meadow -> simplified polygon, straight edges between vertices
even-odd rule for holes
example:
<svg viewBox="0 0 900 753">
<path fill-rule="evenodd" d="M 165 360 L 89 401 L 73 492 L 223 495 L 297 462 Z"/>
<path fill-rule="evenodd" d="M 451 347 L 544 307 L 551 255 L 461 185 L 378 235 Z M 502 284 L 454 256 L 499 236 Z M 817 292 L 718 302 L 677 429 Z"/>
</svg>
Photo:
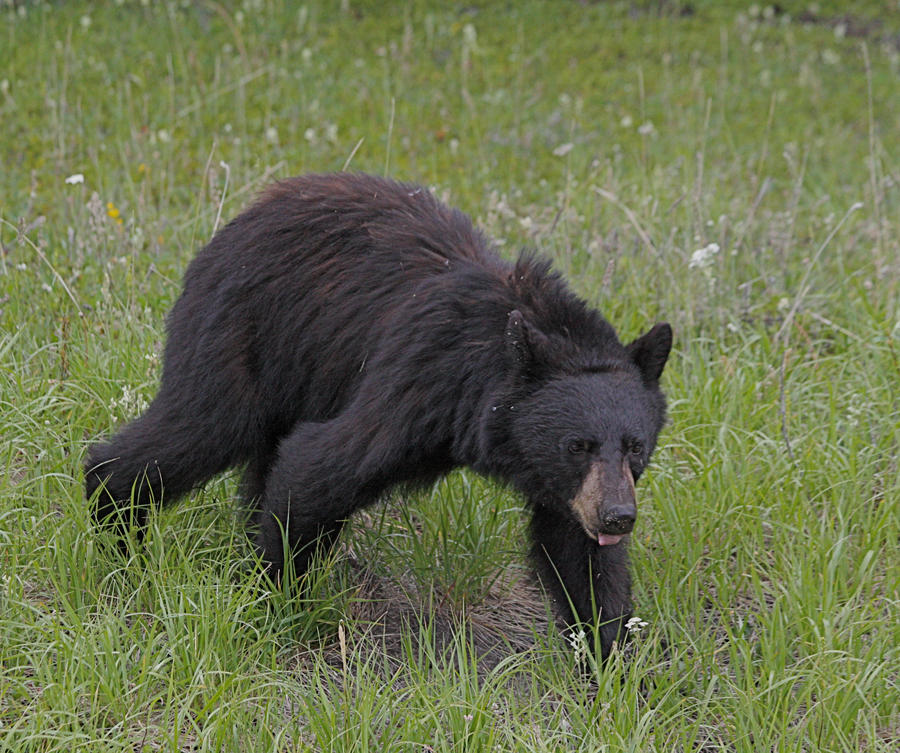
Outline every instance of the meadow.
<svg viewBox="0 0 900 753">
<path fill-rule="evenodd" d="M 900 734 L 900 10 L 897 3 L 784 2 L 774 5 L 708 1 L 330 2 L 31 2 L 0 2 L 0 751 L 63 751 L 897 751 Z M 236 473 L 215 480 L 178 505 L 152 515 L 147 542 L 122 554 L 91 524 L 80 468 L 86 446 L 136 415 L 157 389 L 165 320 L 190 257 L 269 181 L 290 175 L 345 168 L 420 182 L 469 214 L 509 257 L 525 246 L 546 255 L 628 340 L 664 319 L 675 327 L 675 350 L 663 376 L 671 417 L 639 490 L 639 518 L 631 544 L 638 624 L 628 648 L 601 668 L 551 625 L 546 602 L 529 577 L 521 499 L 465 469 L 420 494 L 400 493 L 354 518 L 333 556 L 318 568 L 306 596 L 292 583 L 265 589 L 242 528 Z"/>
</svg>

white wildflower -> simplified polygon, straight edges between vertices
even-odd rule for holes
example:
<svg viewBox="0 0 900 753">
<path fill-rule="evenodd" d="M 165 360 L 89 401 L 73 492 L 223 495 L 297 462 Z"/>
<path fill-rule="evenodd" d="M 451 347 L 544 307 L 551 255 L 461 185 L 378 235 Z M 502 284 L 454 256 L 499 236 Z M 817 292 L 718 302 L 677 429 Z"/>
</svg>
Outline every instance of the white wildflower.
<svg viewBox="0 0 900 753">
<path fill-rule="evenodd" d="M 713 262 L 714 258 L 719 252 L 721 247 L 716 243 L 711 243 L 706 246 L 697 250 L 692 253 L 689 263 L 689 268 L 694 269 L 701 269 L 710 266 Z"/>
<path fill-rule="evenodd" d="M 582 662 L 588 657 L 588 647 L 586 634 L 584 629 L 579 629 L 577 633 L 573 631 L 568 637 L 568 641 L 574 652 L 576 662 Z"/>
<path fill-rule="evenodd" d="M 639 135 L 647 136 L 652 135 L 655 131 L 655 127 L 651 121 L 646 121 L 637 128 Z"/>
<path fill-rule="evenodd" d="M 71 185 L 80 184 L 84 184 L 84 175 L 80 173 L 76 173 L 69 176 L 65 178 L 65 183 Z"/>
<path fill-rule="evenodd" d="M 567 142 L 560 145 L 553 149 L 553 155 L 558 157 L 562 157 L 568 154 L 574 148 L 574 144 L 570 142 Z"/>
<path fill-rule="evenodd" d="M 114 409 L 119 408 L 126 414 L 131 415 L 144 412 L 148 406 L 148 402 L 141 394 L 125 385 L 120 399 L 112 399 L 109 406 Z"/>
<path fill-rule="evenodd" d="M 864 417 L 866 410 L 866 404 L 864 399 L 857 395 L 852 395 L 846 413 L 849 425 L 856 428 L 860 422 L 860 418 Z"/>
<path fill-rule="evenodd" d="M 143 246 L 145 237 L 142 228 L 136 224 L 130 227 L 129 237 L 129 241 L 132 247 L 140 250 Z"/>
<path fill-rule="evenodd" d="M 477 32 L 475 28 L 470 22 L 464 25 L 462 30 L 462 34 L 465 45 L 474 50 L 477 50 Z"/>
<path fill-rule="evenodd" d="M 627 621 L 625 626 L 628 631 L 633 633 L 637 633 L 642 629 L 648 626 L 648 622 L 647 622 L 636 616 L 634 616 Z"/>
<path fill-rule="evenodd" d="M 266 129 L 265 134 L 266 141 L 271 144 L 278 144 L 279 140 L 278 132 L 276 128 L 271 126 Z"/>
<path fill-rule="evenodd" d="M 633 120 L 630 115 L 626 115 L 621 118 L 620 124 L 622 128 L 630 128 L 633 124 Z"/>
</svg>

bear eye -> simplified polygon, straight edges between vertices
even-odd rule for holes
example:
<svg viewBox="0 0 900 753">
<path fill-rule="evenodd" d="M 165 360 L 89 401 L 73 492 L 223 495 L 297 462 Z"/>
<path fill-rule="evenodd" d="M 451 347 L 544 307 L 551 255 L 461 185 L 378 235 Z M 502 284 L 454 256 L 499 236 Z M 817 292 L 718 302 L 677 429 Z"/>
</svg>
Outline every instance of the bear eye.
<svg viewBox="0 0 900 753">
<path fill-rule="evenodd" d="M 567 444 L 567 449 L 569 453 L 575 455 L 584 454 L 590 451 L 593 447 L 593 443 L 585 439 L 570 439 Z"/>
<path fill-rule="evenodd" d="M 642 443 L 638 442 L 633 442 L 629 449 L 631 454 L 635 456 L 642 456 L 644 448 Z"/>
</svg>

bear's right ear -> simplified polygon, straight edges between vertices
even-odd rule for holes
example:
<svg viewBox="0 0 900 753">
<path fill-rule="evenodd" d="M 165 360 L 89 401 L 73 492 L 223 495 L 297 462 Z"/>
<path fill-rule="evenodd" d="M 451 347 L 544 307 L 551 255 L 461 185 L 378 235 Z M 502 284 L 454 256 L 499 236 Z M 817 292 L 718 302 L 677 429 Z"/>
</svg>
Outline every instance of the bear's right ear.
<svg viewBox="0 0 900 753">
<path fill-rule="evenodd" d="M 509 314 L 505 330 L 505 338 L 507 350 L 513 364 L 522 369 L 529 369 L 544 361 L 549 345 L 549 340 L 545 335 L 526 321 L 519 310 L 514 310 Z"/>
<path fill-rule="evenodd" d="M 658 381 L 668 358 L 671 349 L 673 338 L 671 326 L 667 323 L 659 323 L 646 333 L 629 344 L 626 349 L 631 359 L 638 367 L 645 382 L 652 383 Z"/>
</svg>

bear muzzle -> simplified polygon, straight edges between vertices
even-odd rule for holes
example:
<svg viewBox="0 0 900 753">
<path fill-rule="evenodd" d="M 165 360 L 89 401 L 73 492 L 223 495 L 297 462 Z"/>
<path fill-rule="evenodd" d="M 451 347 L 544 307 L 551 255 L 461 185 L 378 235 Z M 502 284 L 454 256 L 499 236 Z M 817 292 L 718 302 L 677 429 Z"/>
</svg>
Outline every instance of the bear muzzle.
<svg viewBox="0 0 900 753">
<path fill-rule="evenodd" d="M 601 546 L 617 544 L 624 536 L 632 531 L 636 518 L 636 497 L 633 477 L 627 459 L 623 458 L 617 468 L 611 469 L 608 463 L 601 460 L 592 465 L 571 504 L 573 512 L 587 534 Z"/>
</svg>

